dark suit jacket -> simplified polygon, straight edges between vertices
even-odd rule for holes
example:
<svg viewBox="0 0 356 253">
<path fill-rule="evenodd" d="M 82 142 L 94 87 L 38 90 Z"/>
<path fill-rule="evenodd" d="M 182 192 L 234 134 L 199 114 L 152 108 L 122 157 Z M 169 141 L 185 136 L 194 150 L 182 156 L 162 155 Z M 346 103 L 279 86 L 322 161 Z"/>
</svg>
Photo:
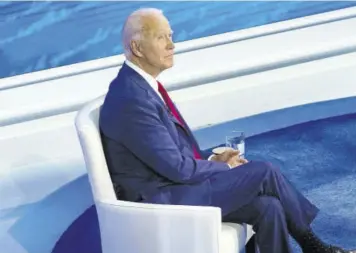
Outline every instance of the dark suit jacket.
<svg viewBox="0 0 356 253">
<path fill-rule="evenodd" d="M 117 76 L 111 83 L 100 113 L 100 126 L 103 145 L 109 169 L 114 186 L 120 188 L 120 198 L 131 201 L 139 201 L 155 203 L 205 205 L 209 205 L 211 190 L 209 178 L 215 173 L 229 170 L 228 164 L 210 161 L 204 159 L 200 160 L 195 159 L 191 145 L 198 145 L 187 124 L 181 125 L 170 112 L 165 104 L 148 83 L 135 71 L 124 63 Z"/>
</svg>

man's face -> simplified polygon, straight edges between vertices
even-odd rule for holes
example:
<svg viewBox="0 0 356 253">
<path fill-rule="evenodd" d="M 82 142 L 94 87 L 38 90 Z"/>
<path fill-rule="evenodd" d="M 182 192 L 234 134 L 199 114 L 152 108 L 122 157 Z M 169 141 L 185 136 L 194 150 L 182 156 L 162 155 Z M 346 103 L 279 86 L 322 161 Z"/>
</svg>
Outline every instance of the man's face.
<svg viewBox="0 0 356 253">
<path fill-rule="evenodd" d="M 174 44 L 172 40 L 172 31 L 168 21 L 164 16 L 153 16 L 148 18 L 145 22 L 144 31 L 143 35 L 144 37 L 140 44 L 141 46 L 142 59 L 152 68 L 156 69 L 160 72 L 173 66 Z"/>
</svg>

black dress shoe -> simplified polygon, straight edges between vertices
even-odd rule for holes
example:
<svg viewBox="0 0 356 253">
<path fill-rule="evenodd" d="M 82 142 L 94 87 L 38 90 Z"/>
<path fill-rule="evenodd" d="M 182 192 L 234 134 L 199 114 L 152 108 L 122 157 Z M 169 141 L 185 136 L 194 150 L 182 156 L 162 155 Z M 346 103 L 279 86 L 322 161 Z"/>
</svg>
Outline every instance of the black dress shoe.
<svg viewBox="0 0 356 253">
<path fill-rule="evenodd" d="M 350 250 L 352 251 L 345 250 L 335 246 L 328 246 L 330 247 L 330 251 L 328 252 L 333 253 L 356 253 L 356 250 Z"/>
<path fill-rule="evenodd" d="M 297 236 L 295 237 L 294 235 L 294 237 L 301 247 L 303 251 L 303 253 L 356 253 L 356 250 L 350 250 L 352 251 L 347 250 L 331 245 L 329 245 L 320 240 L 313 232 L 310 228 L 309 230 L 305 231 Z"/>
</svg>

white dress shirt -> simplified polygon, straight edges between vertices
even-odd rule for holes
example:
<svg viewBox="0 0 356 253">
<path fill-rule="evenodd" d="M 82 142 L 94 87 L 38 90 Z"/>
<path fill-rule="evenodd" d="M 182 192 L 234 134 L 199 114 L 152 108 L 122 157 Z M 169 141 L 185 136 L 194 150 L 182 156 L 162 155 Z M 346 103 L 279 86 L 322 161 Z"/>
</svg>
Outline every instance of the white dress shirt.
<svg viewBox="0 0 356 253">
<path fill-rule="evenodd" d="M 151 75 L 147 73 L 139 67 L 130 61 L 129 60 L 125 60 L 126 65 L 133 69 L 135 71 L 146 80 L 153 89 L 162 100 L 165 103 L 163 99 L 163 98 L 158 90 L 158 84 L 156 79 L 151 76 Z"/>
</svg>

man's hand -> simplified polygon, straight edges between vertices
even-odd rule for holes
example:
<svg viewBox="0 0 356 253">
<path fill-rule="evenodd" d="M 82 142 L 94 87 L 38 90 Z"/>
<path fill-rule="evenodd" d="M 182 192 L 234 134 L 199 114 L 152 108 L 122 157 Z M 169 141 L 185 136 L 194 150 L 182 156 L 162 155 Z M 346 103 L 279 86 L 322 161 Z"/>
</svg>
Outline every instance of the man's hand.
<svg viewBox="0 0 356 253">
<path fill-rule="evenodd" d="M 242 165 L 248 163 L 248 160 L 243 158 L 237 157 L 236 160 L 235 160 L 233 165 L 232 168 Z"/>
<path fill-rule="evenodd" d="M 247 160 L 239 157 L 239 153 L 241 153 L 237 150 L 236 150 L 230 149 L 232 150 L 227 150 L 220 154 L 216 155 L 215 155 L 210 159 L 214 161 L 224 162 L 228 164 L 231 168 L 233 168 L 246 163 L 248 162 Z"/>
</svg>

